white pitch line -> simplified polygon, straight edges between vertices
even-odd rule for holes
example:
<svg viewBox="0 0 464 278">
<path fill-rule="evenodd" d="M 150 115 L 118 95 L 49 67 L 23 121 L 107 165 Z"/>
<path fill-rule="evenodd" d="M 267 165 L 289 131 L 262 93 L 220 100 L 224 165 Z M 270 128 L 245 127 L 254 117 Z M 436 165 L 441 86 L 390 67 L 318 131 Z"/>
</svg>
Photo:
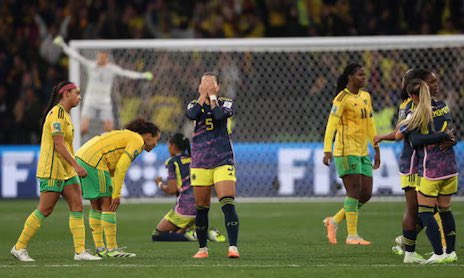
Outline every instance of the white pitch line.
<svg viewBox="0 0 464 278">
<path fill-rule="evenodd" d="M 177 267 L 175 268 L 184 267 L 229 267 L 240 268 L 244 267 L 255 268 L 270 268 L 293 267 L 353 267 L 353 264 L 320 264 L 310 265 L 312 264 L 304 265 L 291 264 L 281 265 L 243 265 L 239 264 L 235 265 L 227 264 L 203 265 L 167 265 L 145 264 L 76 264 L 67 264 L 59 265 L 61 264 L 32 265 L 24 264 L 22 265 L 0 265 L 0 268 L 25 268 L 48 267 L 52 268 L 69 267 L 81 267 L 85 266 L 98 267 L 122 267 L 126 268 L 131 267 L 135 267 L 139 268 L 142 267 L 146 268 L 167 267 Z M 370 268 L 399 267 L 424 267 L 423 265 L 417 264 L 411 264 L 407 265 L 403 264 L 367 264 L 365 265 L 356 265 L 356 267 Z M 455 267 L 464 268 L 464 265 L 448 264 L 436 264 L 430 266 L 439 267 Z"/>
<path fill-rule="evenodd" d="M 131 267 L 144 267 L 148 268 L 155 267 L 177 267 L 175 268 L 182 267 L 260 267 L 266 268 L 289 267 L 301 267 L 302 265 L 289 264 L 287 265 L 233 265 L 227 264 L 221 265 L 223 264 L 211 265 L 167 265 L 145 264 L 95 264 L 97 265 L 91 264 L 65 264 L 61 265 L 57 264 L 37 265 L 36 264 L 32 265 L 25 264 L 23 265 L 0 265 L 0 268 L 12 268 L 21 267 L 25 268 L 44 267 L 49 267 L 53 268 L 62 267 L 82 267 L 86 266 L 97 267 L 122 267 L 126 268 Z"/>
</svg>

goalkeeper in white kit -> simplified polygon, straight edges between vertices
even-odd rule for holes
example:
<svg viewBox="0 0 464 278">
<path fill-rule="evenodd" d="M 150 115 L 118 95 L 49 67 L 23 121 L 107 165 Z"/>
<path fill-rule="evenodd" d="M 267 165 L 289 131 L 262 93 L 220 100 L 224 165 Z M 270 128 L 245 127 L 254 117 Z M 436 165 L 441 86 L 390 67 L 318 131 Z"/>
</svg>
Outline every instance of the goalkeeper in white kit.
<svg viewBox="0 0 464 278">
<path fill-rule="evenodd" d="M 137 72 L 124 69 L 119 66 L 109 62 L 108 52 L 100 51 L 97 53 L 96 60 L 89 60 L 80 55 L 77 51 L 66 44 L 61 36 L 54 38 L 54 43 L 62 47 L 64 52 L 70 57 L 76 60 L 86 67 L 88 75 L 88 84 L 84 95 L 81 114 L 81 132 L 84 136 L 89 130 L 90 119 L 97 119 L 97 112 L 100 111 L 99 118 L 103 123 L 104 132 L 113 130 L 114 124 L 113 109 L 111 95 L 114 77 L 118 75 L 134 79 L 145 79 L 150 80 L 154 78 L 152 72 Z"/>
</svg>

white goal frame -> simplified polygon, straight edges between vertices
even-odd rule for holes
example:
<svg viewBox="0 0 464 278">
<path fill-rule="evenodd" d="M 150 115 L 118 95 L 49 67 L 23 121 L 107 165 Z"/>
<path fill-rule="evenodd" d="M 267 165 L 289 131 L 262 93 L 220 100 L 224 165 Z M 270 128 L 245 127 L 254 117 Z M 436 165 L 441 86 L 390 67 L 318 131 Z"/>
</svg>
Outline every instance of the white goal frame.
<svg viewBox="0 0 464 278">
<path fill-rule="evenodd" d="M 381 50 L 415 48 L 417 49 L 426 48 L 464 47 L 464 35 L 445 35 L 441 36 L 381 36 L 359 37 L 333 37 L 311 38 L 270 38 L 248 39 L 159 39 L 137 40 L 72 40 L 69 45 L 78 51 L 89 49 L 119 49 L 123 48 L 132 49 L 145 49 L 183 51 L 189 51 L 193 50 L 202 51 L 258 51 L 275 52 L 304 50 L 308 51 L 329 51 L 352 50 Z M 75 129 L 74 148 L 78 149 L 81 144 L 79 110 L 75 108 L 71 113 Z M 70 59 L 69 66 L 69 80 L 75 82 L 79 85 L 80 76 L 79 65 L 77 61 Z"/>
</svg>

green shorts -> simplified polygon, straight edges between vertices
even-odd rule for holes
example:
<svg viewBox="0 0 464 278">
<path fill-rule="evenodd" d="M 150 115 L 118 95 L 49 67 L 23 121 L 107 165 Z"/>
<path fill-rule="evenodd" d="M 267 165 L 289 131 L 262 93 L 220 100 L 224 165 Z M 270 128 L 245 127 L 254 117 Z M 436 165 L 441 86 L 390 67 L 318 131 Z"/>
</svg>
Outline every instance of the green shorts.
<svg viewBox="0 0 464 278">
<path fill-rule="evenodd" d="M 372 171 L 373 169 L 371 160 L 369 156 L 340 156 L 338 157 L 334 157 L 337 172 L 340 178 L 348 174 L 360 174 L 366 176 L 372 177 Z"/>
<path fill-rule="evenodd" d="M 75 176 L 67 180 L 62 180 L 48 179 L 38 178 L 40 186 L 40 192 L 56 192 L 60 193 L 63 192 L 65 186 L 69 185 L 76 184 L 80 185 L 80 181 L 78 176 Z"/>
<path fill-rule="evenodd" d="M 81 182 L 83 198 L 89 200 L 97 199 L 103 197 L 111 197 L 113 189 L 111 177 L 110 172 L 97 169 L 89 165 L 83 161 L 79 158 L 76 158 L 78 164 L 82 167 L 87 171 L 87 175 L 85 178 L 81 178 Z"/>
</svg>

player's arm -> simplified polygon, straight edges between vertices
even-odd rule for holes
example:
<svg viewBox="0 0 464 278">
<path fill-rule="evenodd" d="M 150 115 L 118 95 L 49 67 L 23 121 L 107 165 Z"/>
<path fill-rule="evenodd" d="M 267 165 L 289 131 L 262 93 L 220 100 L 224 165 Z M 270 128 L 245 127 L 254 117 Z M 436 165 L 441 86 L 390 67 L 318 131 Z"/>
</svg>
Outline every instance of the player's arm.
<svg viewBox="0 0 464 278">
<path fill-rule="evenodd" d="M 177 177 L 175 169 L 175 165 L 173 161 L 170 158 L 166 164 L 166 166 L 168 170 L 168 175 L 167 182 L 168 183 L 164 184 L 161 177 L 156 177 L 155 181 L 157 185 L 160 189 L 168 194 L 175 194 L 178 192 L 177 185 Z"/>
<path fill-rule="evenodd" d="M 63 116 L 60 116 L 64 110 L 57 113 L 53 113 L 49 114 L 50 120 L 50 126 L 51 134 L 53 138 L 54 142 L 54 148 L 59 155 L 74 168 L 79 177 L 84 177 L 88 175 L 84 168 L 79 165 L 71 153 L 67 150 L 65 145 L 64 138 L 65 132 L 64 134 L 63 127 L 67 124 Z"/>
<path fill-rule="evenodd" d="M 448 134 L 446 132 L 442 132 L 429 134 L 421 134 L 416 131 L 412 131 L 414 132 L 409 133 L 408 138 L 410 141 L 413 147 L 419 147 L 425 145 L 438 144 L 450 138 Z"/>
<path fill-rule="evenodd" d="M 131 156 L 126 152 L 124 152 L 119 159 L 115 168 L 114 176 L 113 181 L 113 186 L 112 201 L 110 209 L 113 211 L 116 211 L 119 205 L 120 201 L 122 187 L 123 183 L 126 173 L 130 166 L 132 162 Z"/>
<path fill-rule="evenodd" d="M 374 143 L 379 143 L 384 140 L 391 141 L 397 140 L 395 138 L 396 132 L 397 134 L 398 127 L 396 127 L 393 131 L 387 134 L 382 135 L 378 135 L 374 137 Z M 414 102 L 410 102 L 405 108 L 401 107 L 399 109 L 398 113 L 398 117 L 397 124 L 399 124 L 402 120 L 406 119 L 406 115 L 408 114 L 411 109 L 412 103 Z"/>
<path fill-rule="evenodd" d="M 201 114 L 202 112 L 202 104 L 200 104 L 200 102 L 201 100 L 203 104 L 204 102 L 204 98 L 200 97 L 198 100 L 190 102 L 187 107 L 186 116 L 191 120 L 197 120 Z"/>
<path fill-rule="evenodd" d="M 233 116 L 234 112 L 234 106 L 232 100 L 229 99 L 225 99 L 221 100 L 222 104 L 220 104 L 218 99 L 211 100 L 211 96 L 210 96 L 212 112 L 213 118 L 216 120 L 222 120 L 230 117 Z"/>
<path fill-rule="evenodd" d="M 153 74 L 150 72 L 141 72 L 133 71 L 121 68 L 121 67 L 116 65 L 112 65 L 111 68 L 112 71 L 117 75 L 126 77 L 132 79 L 145 79 L 149 80 L 153 79 Z"/>
<path fill-rule="evenodd" d="M 332 159 L 332 152 L 333 142 L 337 127 L 344 109 L 344 103 L 337 100 L 338 96 L 333 100 L 333 104 L 329 116 L 325 131 L 324 142 L 324 154 L 323 163 L 328 166 Z"/>
<path fill-rule="evenodd" d="M 65 54 L 66 54 L 73 59 L 77 60 L 80 63 L 86 66 L 87 67 L 89 67 L 93 65 L 93 61 L 89 60 L 82 56 L 74 49 L 70 47 L 64 42 L 62 37 L 60 36 L 59 36 L 55 38 L 53 42 L 61 47 L 62 47 L 63 50 Z"/>
<path fill-rule="evenodd" d="M 439 132 L 435 132 L 430 134 L 422 134 L 416 130 L 411 132 L 408 136 L 408 138 L 413 146 L 414 147 L 416 148 L 424 145 L 439 144 L 444 142 L 448 140 L 453 140 L 452 129 L 448 129 L 449 122 L 445 121 Z"/>
<path fill-rule="evenodd" d="M 120 201 L 122 187 L 126 173 L 132 162 L 143 150 L 144 142 L 142 137 L 138 135 L 135 135 L 127 139 L 129 140 L 124 151 L 121 155 L 115 167 L 113 179 L 113 188 L 111 208 L 112 211 L 116 211 L 119 205 Z"/>
<path fill-rule="evenodd" d="M 64 137 L 63 134 L 56 134 L 53 136 L 54 142 L 54 146 L 57 153 L 63 158 L 71 165 L 78 175 L 80 177 L 86 177 L 87 173 L 85 169 L 79 165 L 75 159 L 69 152 L 66 148 L 64 141 Z"/>
<path fill-rule="evenodd" d="M 374 157 L 374 163 L 373 168 L 377 170 L 380 166 L 381 161 L 380 154 L 380 150 L 379 146 L 377 141 L 376 143 L 375 136 L 376 138 L 377 134 L 375 123 L 372 112 L 371 112 L 368 119 L 368 134 L 369 140 L 373 147 L 375 152 Z M 372 106 L 371 99 L 369 95 L 369 101 L 370 111 L 373 111 Z"/>
</svg>

